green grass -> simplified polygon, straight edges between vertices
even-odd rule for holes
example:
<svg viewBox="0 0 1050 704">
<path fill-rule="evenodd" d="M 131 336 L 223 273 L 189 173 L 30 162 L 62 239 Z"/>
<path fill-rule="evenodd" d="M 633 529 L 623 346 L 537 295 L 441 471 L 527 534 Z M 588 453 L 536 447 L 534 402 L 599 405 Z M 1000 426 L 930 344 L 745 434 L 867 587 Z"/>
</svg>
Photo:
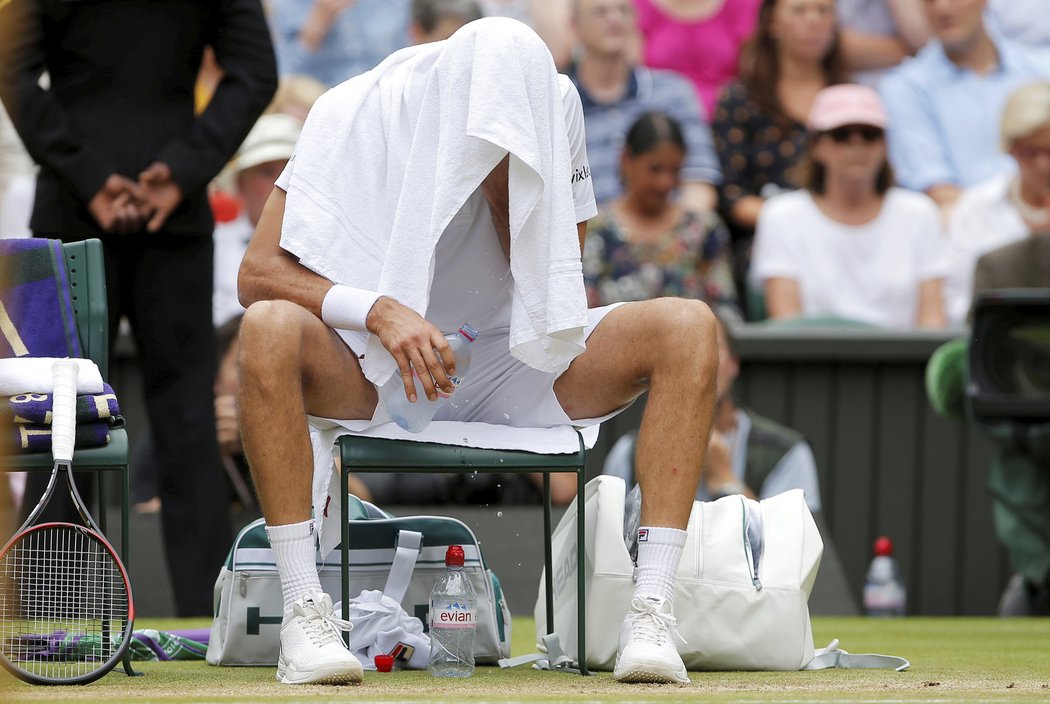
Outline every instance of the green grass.
<svg viewBox="0 0 1050 704">
<path fill-rule="evenodd" d="M 90 686 L 73 688 L 30 687 L 18 682 L 5 682 L 0 698 L 6 701 L 57 702 L 92 699 L 102 702 L 337 702 L 402 701 L 455 702 L 504 701 L 527 702 L 660 702 L 683 701 L 741 702 L 863 701 L 882 702 L 987 702 L 1050 701 L 1050 619 L 914 618 L 877 620 L 858 618 L 814 618 L 814 637 L 818 648 L 836 637 L 846 651 L 892 654 L 908 658 L 913 665 L 907 672 L 849 670 L 773 673 L 691 673 L 692 684 L 679 686 L 619 685 L 606 672 L 587 677 L 536 671 L 524 667 L 506 671 L 484 666 L 469 680 L 444 681 L 432 679 L 426 672 L 368 673 L 361 687 L 289 687 L 276 684 L 270 668 L 212 668 L 203 663 L 134 663 L 144 677 L 128 679 L 120 668 Z M 512 654 L 532 653 L 534 639 L 532 619 L 515 618 Z M 142 619 L 137 627 L 165 629 L 203 627 L 208 622 Z"/>
</svg>

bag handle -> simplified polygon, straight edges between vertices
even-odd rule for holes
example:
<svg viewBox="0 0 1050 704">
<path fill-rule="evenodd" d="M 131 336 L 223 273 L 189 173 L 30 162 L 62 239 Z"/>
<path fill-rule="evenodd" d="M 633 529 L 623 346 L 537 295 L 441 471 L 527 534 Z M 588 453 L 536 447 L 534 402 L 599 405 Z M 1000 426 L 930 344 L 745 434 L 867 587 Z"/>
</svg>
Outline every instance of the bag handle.
<svg viewBox="0 0 1050 704">
<path fill-rule="evenodd" d="M 908 660 L 901 657 L 877 654 L 852 654 L 838 648 L 839 640 L 835 638 L 827 647 L 817 650 L 812 660 L 804 666 L 801 670 L 815 670 L 835 668 L 842 669 L 893 669 L 899 672 L 907 669 L 911 666 Z"/>
<path fill-rule="evenodd" d="M 383 593 L 398 603 L 401 603 L 407 591 L 419 554 L 422 538 L 422 533 L 417 531 L 399 530 L 395 554 Z"/>
</svg>

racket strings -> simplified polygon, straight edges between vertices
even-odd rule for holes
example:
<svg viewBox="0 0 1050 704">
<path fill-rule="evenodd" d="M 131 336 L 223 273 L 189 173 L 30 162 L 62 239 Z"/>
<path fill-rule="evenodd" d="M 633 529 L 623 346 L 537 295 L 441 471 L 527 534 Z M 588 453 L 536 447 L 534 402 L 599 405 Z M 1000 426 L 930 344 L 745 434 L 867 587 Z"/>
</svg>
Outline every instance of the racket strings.
<svg viewBox="0 0 1050 704">
<path fill-rule="evenodd" d="M 27 532 L 0 559 L 0 653 L 8 663 L 32 675 L 53 680 L 68 680 L 96 671 L 114 658 L 124 637 L 129 615 L 129 598 L 122 572 L 110 552 L 95 536 L 79 526 L 63 525 L 45 527 Z"/>
</svg>

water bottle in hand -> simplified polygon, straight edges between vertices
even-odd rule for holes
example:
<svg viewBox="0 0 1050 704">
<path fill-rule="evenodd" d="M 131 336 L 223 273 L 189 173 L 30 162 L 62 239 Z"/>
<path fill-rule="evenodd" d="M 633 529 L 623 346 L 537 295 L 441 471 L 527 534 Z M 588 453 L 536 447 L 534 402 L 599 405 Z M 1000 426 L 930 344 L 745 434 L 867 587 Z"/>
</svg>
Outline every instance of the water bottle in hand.
<svg viewBox="0 0 1050 704">
<path fill-rule="evenodd" d="M 904 616 L 906 608 L 906 589 L 901 579 L 896 561 L 893 556 L 893 543 L 888 537 L 880 537 L 875 542 L 874 549 L 875 555 L 867 572 L 863 595 L 865 612 L 871 616 Z"/>
<path fill-rule="evenodd" d="M 429 612 L 431 651 L 428 669 L 435 677 L 470 677 L 474 670 L 474 644 L 476 629 L 476 593 L 468 575 L 463 571 L 464 551 L 460 545 L 448 546 L 445 559 L 446 568 L 431 592 Z"/>
<path fill-rule="evenodd" d="M 404 430 L 415 433 L 420 432 L 427 427 L 435 414 L 448 400 L 465 377 L 470 364 L 471 343 L 478 337 L 478 331 L 468 324 L 464 324 L 456 333 L 444 336 L 449 343 L 455 359 L 456 374 L 449 377 L 454 389 L 451 395 L 437 389 L 438 399 L 432 402 L 428 399 L 415 370 L 412 370 L 417 401 L 413 403 L 408 401 L 401 375 L 396 373 L 379 389 L 388 413 L 393 421 Z"/>
</svg>

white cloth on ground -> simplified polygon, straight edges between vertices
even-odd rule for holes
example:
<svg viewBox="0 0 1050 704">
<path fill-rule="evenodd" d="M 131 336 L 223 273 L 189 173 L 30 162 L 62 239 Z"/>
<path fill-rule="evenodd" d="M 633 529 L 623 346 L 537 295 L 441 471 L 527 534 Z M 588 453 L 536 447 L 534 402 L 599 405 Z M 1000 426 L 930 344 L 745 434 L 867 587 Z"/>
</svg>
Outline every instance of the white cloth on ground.
<svg viewBox="0 0 1050 704">
<path fill-rule="evenodd" d="M 488 18 L 467 25 L 446 41 L 400 50 L 369 72 L 337 86 L 319 99 L 310 113 L 296 150 L 280 244 L 309 268 L 335 282 L 378 291 L 425 315 L 434 271 L 434 248 L 444 229 L 495 166 L 508 154 L 513 289 L 510 353 L 538 370 L 561 372 L 583 350 L 586 311 L 569 173 L 569 147 L 558 76 L 549 52 L 539 37 L 520 22 L 503 18 Z M 370 335 L 361 364 L 366 377 L 379 386 L 395 372 L 395 362 L 376 337 Z"/>
<path fill-rule="evenodd" d="M 429 661 L 430 641 L 423 631 L 423 625 L 419 618 L 409 615 L 399 603 L 379 590 L 364 590 L 350 601 L 350 620 L 353 625 L 351 636 L 352 652 L 366 670 L 375 670 L 374 657 L 379 654 L 392 653 L 399 644 L 406 646 L 397 657 L 405 658 L 401 666 L 408 669 L 426 669 Z M 341 613 L 341 601 L 334 606 L 335 613 Z"/>
<path fill-rule="evenodd" d="M 43 394 L 51 394 L 54 388 L 54 376 L 52 367 L 57 358 L 33 357 L 14 358 L 0 359 L 0 395 L 9 396 L 28 393 Z M 97 365 L 91 359 L 74 359 L 78 369 L 77 380 L 77 394 L 97 394 L 103 392 L 103 381 Z"/>
</svg>

